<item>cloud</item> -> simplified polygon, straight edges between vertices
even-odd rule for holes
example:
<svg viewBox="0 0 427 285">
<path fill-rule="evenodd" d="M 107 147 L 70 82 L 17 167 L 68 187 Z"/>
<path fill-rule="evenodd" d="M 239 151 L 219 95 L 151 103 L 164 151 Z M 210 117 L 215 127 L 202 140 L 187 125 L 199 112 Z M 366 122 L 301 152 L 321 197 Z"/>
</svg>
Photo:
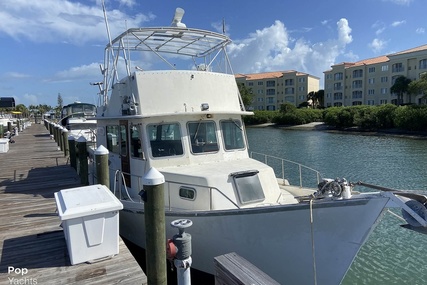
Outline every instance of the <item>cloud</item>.
<svg viewBox="0 0 427 285">
<path fill-rule="evenodd" d="M 416 31 L 417 34 L 424 34 L 425 33 L 425 29 L 421 27 L 419 28 L 417 28 Z"/>
<path fill-rule="evenodd" d="M 5 73 L 4 77 L 11 79 L 18 79 L 27 78 L 31 77 L 31 75 L 15 72 L 8 72 L 6 73 Z"/>
<path fill-rule="evenodd" d="M 371 27 L 376 30 L 375 33 L 377 35 L 378 35 L 382 33 L 383 33 L 386 28 L 384 23 L 381 21 L 376 21 Z"/>
<path fill-rule="evenodd" d="M 413 3 L 413 0 L 383 0 L 383 2 L 390 2 L 400 5 L 404 5 L 409 6 L 412 1 Z"/>
<path fill-rule="evenodd" d="M 26 102 L 23 104 L 27 106 L 32 105 L 36 105 L 40 104 L 38 102 L 38 96 L 33 94 L 29 94 L 27 93 L 23 95 L 23 100 L 21 100 Z"/>
<path fill-rule="evenodd" d="M 372 42 L 367 45 L 371 48 L 373 52 L 378 53 L 380 52 L 386 47 L 387 43 L 387 42 L 377 38 L 374 38 Z"/>
<path fill-rule="evenodd" d="M 90 80 L 98 80 L 101 78 L 100 63 L 90 63 L 92 64 L 73 67 L 69 68 L 71 69 L 61 71 L 56 73 L 53 77 L 44 81 L 51 82 L 67 82 L 77 80 L 83 80 L 81 79 L 87 80 L 89 85 Z"/>
<path fill-rule="evenodd" d="M 15 0 L 2 0 L 2 8 L 0 11 L 0 17 L 2 20 L 0 27 L 0 34 L 6 34 L 17 40 L 28 40 L 39 43 L 47 42 L 51 43 L 66 42 L 78 45 L 82 45 L 90 41 L 103 41 L 107 38 L 103 13 L 102 9 L 100 4 L 96 6 L 90 6 L 77 2 L 72 2 L 65 0 L 49 0 L 37 1 Z M 130 16 L 119 10 L 114 9 L 107 11 L 107 15 L 112 36 L 114 37 L 125 29 L 125 21 L 130 26 L 139 26 L 143 23 L 152 20 L 155 16 L 151 14 L 143 14 L 139 13 L 134 16 Z M 135 5 L 135 0 L 119 0 L 120 4 L 130 7 Z"/>
<path fill-rule="evenodd" d="M 396 27 L 401 25 L 406 24 L 406 20 L 402 20 L 404 21 L 394 21 L 391 25 L 392 27 Z"/>
<path fill-rule="evenodd" d="M 323 42 L 311 43 L 302 38 L 294 39 L 290 37 L 289 32 L 281 21 L 276 21 L 270 26 L 251 34 L 246 38 L 238 40 L 234 40 L 229 49 L 229 53 L 236 73 L 254 73 L 277 70 L 295 70 L 308 73 L 316 76 L 321 77 L 324 71 L 330 68 L 335 62 L 337 57 L 344 54 L 346 46 L 352 42 L 351 29 L 347 20 L 343 18 L 336 23 L 337 27 L 337 37 Z"/>
</svg>

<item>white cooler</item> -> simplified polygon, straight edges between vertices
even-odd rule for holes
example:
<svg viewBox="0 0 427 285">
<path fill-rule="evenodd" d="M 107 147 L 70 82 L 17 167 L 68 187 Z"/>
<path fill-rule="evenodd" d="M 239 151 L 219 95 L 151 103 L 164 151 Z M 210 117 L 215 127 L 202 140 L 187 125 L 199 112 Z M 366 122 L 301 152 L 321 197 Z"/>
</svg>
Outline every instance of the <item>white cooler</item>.
<svg viewBox="0 0 427 285">
<path fill-rule="evenodd" d="M 61 220 L 70 258 L 71 264 L 76 264 L 112 256 L 119 254 L 119 210 L 124 209 L 121 203 L 106 186 L 98 184 L 89 186 L 66 189 L 54 193 L 59 215 Z"/>
<path fill-rule="evenodd" d="M 0 153 L 5 153 L 9 151 L 9 139 L 4 138 L 0 138 Z"/>
</svg>

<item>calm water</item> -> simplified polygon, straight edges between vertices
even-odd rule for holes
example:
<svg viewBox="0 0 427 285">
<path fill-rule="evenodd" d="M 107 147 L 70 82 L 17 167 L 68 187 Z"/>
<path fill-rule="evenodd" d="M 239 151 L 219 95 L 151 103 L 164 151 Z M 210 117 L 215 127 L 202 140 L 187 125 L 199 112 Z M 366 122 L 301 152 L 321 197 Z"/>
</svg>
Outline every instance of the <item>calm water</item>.
<svg viewBox="0 0 427 285">
<path fill-rule="evenodd" d="M 378 136 L 370 136 L 351 134 L 341 134 L 307 130 L 285 130 L 270 128 L 247 128 L 250 151 L 259 152 L 292 160 L 319 170 L 325 178 L 343 177 L 352 182 L 363 181 L 369 183 L 397 189 L 408 189 L 427 190 L 427 140 Z M 403 222 L 389 213 L 385 213 L 381 221 L 359 253 L 344 280 L 342 285 L 368 284 L 383 285 L 396 284 L 427 284 L 427 236 L 398 227 Z M 355 187 L 359 191 L 365 191 L 364 187 Z"/>
</svg>

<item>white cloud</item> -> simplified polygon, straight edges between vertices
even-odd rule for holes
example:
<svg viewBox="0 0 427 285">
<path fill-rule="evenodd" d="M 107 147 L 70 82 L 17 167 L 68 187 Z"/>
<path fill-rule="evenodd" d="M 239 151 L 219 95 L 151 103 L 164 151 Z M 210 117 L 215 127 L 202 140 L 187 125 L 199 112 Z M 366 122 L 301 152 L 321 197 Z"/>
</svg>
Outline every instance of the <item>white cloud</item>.
<svg viewBox="0 0 427 285">
<path fill-rule="evenodd" d="M 311 43 L 302 38 L 296 39 L 291 39 L 288 31 L 282 22 L 277 21 L 272 25 L 249 35 L 246 39 L 236 40 L 230 45 L 229 53 L 236 73 L 255 73 L 267 71 L 288 70 L 295 70 L 308 73 L 320 77 L 323 75 L 323 71 L 328 69 L 334 64 L 337 57 L 343 54 L 347 45 L 352 42 L 351 29 L 347 20 L 343 18 L 337 22 L 337 37 L 323 42 Z"/>
<path fill-rule="evenodd" d="M 31 77 L 30 75 L 16 72 L 7 72 L 5 75 L 5 77 L 12 79 L 19 79 Z"/>
<path fill-rule="evenodd" d="M 386 28 L 384 23 L 381 21 L 376 21 L 371 27 L 376 30 L 375 33 L 377 35 L 378 35 L 382 33 L 383 33 Z"/>
<path fill-rule="evenodd" d="M 373 52 L 378 53 L 380 52 L 386 47 L 387 43 L 386 41 L 376 38 L 372 40 L 372 42 L 367 45 L 372 49 Z"/>
<path fill-rule="evenodd" d="M 383 0 L 383 2 L 390 2 L 400 5 L 405 5 L 409 6 L 410 3 L 414 1 L 412 0 Z"/>
<path fill-rule="evenodd" d="M 417 28 L 416 31 L 417 34 L 424 34 L 425 33 L 425 29 L 421 27 L 419 28 Z"/>
<path fill-rule="evenodd" d="M 394 21 L 391 25 L 392 27 L 396 27 L 401 25 L 406 24 L 406 20 L 402 20 L 404 21 Z"/>
<path fill-rule="evenodd" d="M 88 80 L 88 85 L 90 80 L 100 79 L 102 77 L 99 65 L 99 63 L 90 63 L 92 64 L 74 67 L 70 68 L 71 69 L 61 71 L 57 73 L 56 73 L 54 77 L 47 80 L 45 81 L 50 82 L 66 82 L 75 80 L 79 80 L 83 79 Z"/>
<path fill-rule="evenodd" d="M 89 41 L 103 41 L 107 38 L 103 13 L 101 5 L 93 6 L 89 6 L 76 2 L 72 2 L 65 0 L 49 0 L 37 1 L 15 0 L 2 0 L 1 4 L 0 17 L 2 20 L 0 27 L 0 34 L 4 33 L 17 40 L 26 39 L 35 42 L 67 42 L 81 45 Z M 143 23 L 149 21 L 155 17 L 151 14 L 143 14 L 139 13 L 132 17 L 116 9 L 107 11 L 107 15 L 112 36 L 114 37 L 124 30 L 126 21 L 128 26 L 139 26 Z M 121 5 L 131 6 L 135 4 L 135 0 L 120 0 Z"/>
<path fill-rule="evenodd" d="M 39 104 L 38 100 L 38 96 L 33 94 L 29 94 L 27 93 L 23 95 L 23 101 L 25 101 L 24 105 L 28 106 L 31 105 L 37 105 Z"/>
</svg>

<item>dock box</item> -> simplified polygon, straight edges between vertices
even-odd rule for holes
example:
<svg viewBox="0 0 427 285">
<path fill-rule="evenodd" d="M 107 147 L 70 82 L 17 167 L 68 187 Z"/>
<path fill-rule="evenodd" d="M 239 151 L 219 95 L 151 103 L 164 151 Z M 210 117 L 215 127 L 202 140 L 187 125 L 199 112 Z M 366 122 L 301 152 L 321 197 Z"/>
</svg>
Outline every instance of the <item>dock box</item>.
<svg viewBox="0 0 427 285">
<path fill-rule="evenodd" d="M 5 138 L 0 138 L 0 153 L 5 153 L 9 151 L 9 139 Z"/>
<path fill-rule="evenodd" d="M 113 256 L 119 253 L 119 211 L 124 207 L 121 203 L 106 186 L 98 184 L 89 186 L 66 189 L 54 193 L 59 215 L 61 220 L 69 254 L 71 264 L 76 264 Z"/>
</svg>

